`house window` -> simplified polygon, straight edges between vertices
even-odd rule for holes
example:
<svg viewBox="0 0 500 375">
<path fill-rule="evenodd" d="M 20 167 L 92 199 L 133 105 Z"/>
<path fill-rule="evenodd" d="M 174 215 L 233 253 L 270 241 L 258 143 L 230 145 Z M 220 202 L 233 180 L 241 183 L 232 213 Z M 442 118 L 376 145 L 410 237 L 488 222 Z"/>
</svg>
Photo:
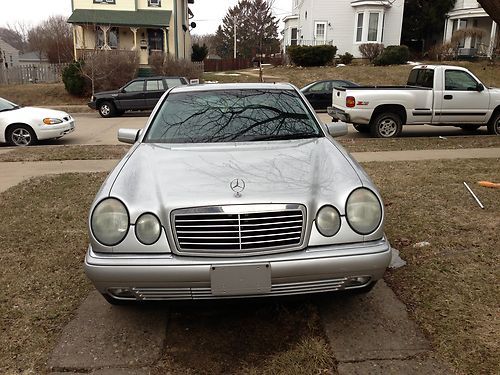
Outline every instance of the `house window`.
<svg viewBox="0 0 500 375">
<path fill-rule="evenodd" d="M 93 0 L 93 3 L 96 4 L 115 4 L 115 0 Z"/>
<path fill-rule="evenodd" d="M 101 48 L 104 47 L 104 34 L 103 30 L 99 27 L 97 27 L 96 30 L 96 39 L 95 44 L 97 48 Z"/>
<path fill-rule="evenodd" d="M 379 13 L 370 13 L 369 16 L 368 36 L 367 40 L 372 42 L 376 42 L 378 39 L 378 31 L 379 17 Z"/>
<path fill-rule="evenodd" d="M 298 32 L 297 28 L 291 28 L 291 37 L 290 44 L 291 46 L 295 46 L 297 45 L 298 37 Z"/>
<path fill-rule="evenodd" d="M 360 42 L 362 41 L 363 23 L 363 19 L 364 15 L 363 13 L 359 13 L 357 16 L 357 20 L 356 37 L 356 42 Z"/>
<path fill-rule="evenodd" d="M 108 33 L 108 46 L 113 49 L 117 49 L 119 44 L 119 32 L 118 28 L 114 27 L 110 29 Z"/>
<path fill-rule="evenodd" d="M 161 7 L 161 0 L 148 0 L 148 6 L 151 7 Z"/>
<path fill-rule="evenodd" d="M 316 40 L 325 41 L 326 37 L 326 22 L 315 22 L 315 38 Z"/>
</svg>

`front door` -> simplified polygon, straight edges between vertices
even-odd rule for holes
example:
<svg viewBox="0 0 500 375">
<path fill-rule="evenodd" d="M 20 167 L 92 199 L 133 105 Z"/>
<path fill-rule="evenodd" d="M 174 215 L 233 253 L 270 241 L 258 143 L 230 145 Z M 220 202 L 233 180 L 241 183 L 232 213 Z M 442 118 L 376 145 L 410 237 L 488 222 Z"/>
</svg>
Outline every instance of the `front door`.
<svg viewBox="0 0 500 375">
<path fill-rule="evenodd" d="M 459 124 L 484 123 L 488 111 L 489 103 L 489 94 L 487 90 L 479 91 L 477 89 L 479 82 L 472 76 L 468 73 L 462 70 L 446 69 L 444 76 L 444 90 L 441 92 L 435 92 L 436 105 L 435 110 L 440 110 L 439 122 L 447 124 Z"/>
<path fill-rule="evenodd" d="M 144 84 L 145 84 L 144 80 L 137 80 L 133 81 L 123 88 L 118 95 L 117 100 L 119 109 L 126 110 L 140 110 L 146 107 L 145 103 Z"/>
<path fill-rule="evenodd" d="M 163 30 L 159 29 L 148 29 L 148 44 L 149 54 L 151 54 L 155 52 L 164 52 L 164 35 Z"/>
</svg>

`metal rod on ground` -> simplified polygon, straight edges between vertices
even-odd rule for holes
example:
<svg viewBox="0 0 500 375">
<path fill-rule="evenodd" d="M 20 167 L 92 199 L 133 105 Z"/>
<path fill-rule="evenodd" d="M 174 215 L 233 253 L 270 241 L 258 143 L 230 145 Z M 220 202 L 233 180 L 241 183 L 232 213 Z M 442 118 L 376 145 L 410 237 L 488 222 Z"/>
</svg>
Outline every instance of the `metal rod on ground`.
<svg viewBox="0 0 500 375">
<path fill-rule="evenodd" d="M 467 189 L 474 198 L 482 210 L 484 207 L 480 200 L 478 198 L 475 194 L 470 188 L 466 182 L 463 182 L 463 183 Z"/>
</svg>

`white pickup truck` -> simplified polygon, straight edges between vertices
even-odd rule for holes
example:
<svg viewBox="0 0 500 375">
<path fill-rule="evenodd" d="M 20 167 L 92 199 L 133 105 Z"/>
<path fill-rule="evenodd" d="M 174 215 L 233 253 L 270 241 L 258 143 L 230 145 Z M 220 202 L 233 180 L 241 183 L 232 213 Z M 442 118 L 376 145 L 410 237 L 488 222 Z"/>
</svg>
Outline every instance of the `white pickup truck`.
<svg viewBox="0 0 500 375">
<path fill-rule="evenodd" d="M 374 137 L 387 138 L 396 137 L 401 134 L 403 124 L 451 125 L 460 127 L 466 131 L 476 130 L 481 126 L 487 126 L 489 133 L 500 135 L 500 89 L 488 88 L 473 74 L 465 68 L 455 66 L 435 65 L 420 65 L 412 69 L 406 86 L 382 86 L 336 87 L 333 91 L 333 102 L 332 107 L 328 107 L 328 112 L 334 121 L 341 121 L 353 124 L 356 129 L 361 132 L 370 132 Z"/>
</svg>

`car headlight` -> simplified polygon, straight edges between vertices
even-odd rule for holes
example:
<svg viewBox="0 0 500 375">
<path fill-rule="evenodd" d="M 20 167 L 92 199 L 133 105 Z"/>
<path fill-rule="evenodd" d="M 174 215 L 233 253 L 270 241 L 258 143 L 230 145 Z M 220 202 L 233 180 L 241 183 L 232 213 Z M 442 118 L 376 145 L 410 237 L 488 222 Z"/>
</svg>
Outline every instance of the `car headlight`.
<svg viewBox="0 0 500 375">
<path fill-rule="evenodd" d="M 382 208 L 381 203 L 376 195 L 371 190 L 364 188 L 358 188 L 351 193 L 347 200 L 346 207 L 346 215 L 348 223 L 353 230 L 359 234 L 366 235 L 375 231 L 379 226 L 382 219 Z"/>
<path fill-rule="evenodd" d="M 331 237 L 335 235 L 339 230 L 341 225 L 341 221 L 339 213 L 335 207 L 328 205 L 324 205 L 326 206 L 321 207 L 317 214 L 316 219 L 316 226 L 318 230 L 323 236 L 327 237 Z"/>
<path fill-rule="evenodd" d="M 140 216 L 137 220 L 135 226 L 135 233 L 138 240 L 142 243 L 146 245 L 150 245 L 155 243 L 159 239 L 161 232 L 161 225 L 159 219 L 153 214 L 149 213 L 145 213 Z"/>
<path fill-rule="evenodd" d="M 121 201 L 115 198 L 108 198 L 101 201 L 94 209 L 91 216 L 91 229 L 93 234 L 98 241 L 104 245 L 109 246 L 114 246 L 120 243 L 124 239 L 127 234 L 129 226 L 129 215 L 126 207 Z"/>
<path fill-rule="evenodd" d="M 43 121 L 44 124 L 47 125 L 52 125 L 59 124 L 63 122 L 61 119 L 55 118 L 44 118 Z"/>
</svg>

